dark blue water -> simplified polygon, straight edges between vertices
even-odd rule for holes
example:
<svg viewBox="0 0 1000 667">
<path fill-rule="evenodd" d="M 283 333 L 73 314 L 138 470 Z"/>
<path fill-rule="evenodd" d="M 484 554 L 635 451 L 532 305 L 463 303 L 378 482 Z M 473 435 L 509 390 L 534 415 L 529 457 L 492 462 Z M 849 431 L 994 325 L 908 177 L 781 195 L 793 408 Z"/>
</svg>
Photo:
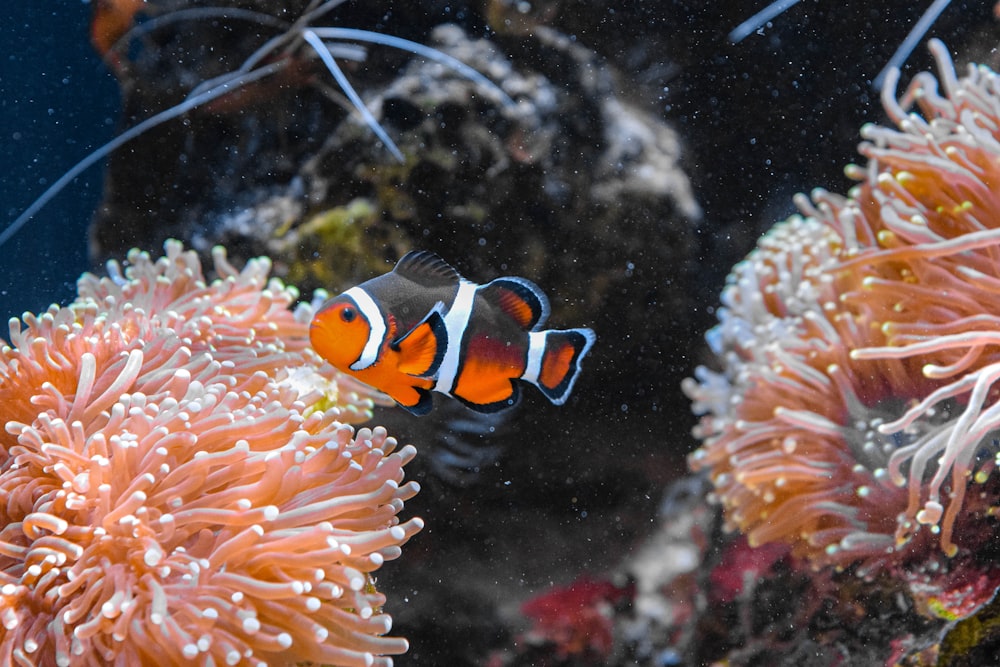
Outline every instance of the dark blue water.
<svg viewBox="0 0 1000 667">
<path fill-rule="evenodd" d="M 0 195 L 0 226 L 5 227 L 50 184 L 82 157 L 114 135 L 118 103 L 117 83 L 89 45 L 90 4 L 76 0 L 17 2 L 9 0 L 0 4 L 0 43 L 4 52 L 0 62 Z M 67 303 L 75 294 L 75 280 L 87 267 L 87 226 L 100 197 L 102 166 L 95 166 L 73 183 L 0 250 L 0 337 L 7 337 L 6 319 L 27 310 L 38 312 L 54 302 Z"/>
</svg>

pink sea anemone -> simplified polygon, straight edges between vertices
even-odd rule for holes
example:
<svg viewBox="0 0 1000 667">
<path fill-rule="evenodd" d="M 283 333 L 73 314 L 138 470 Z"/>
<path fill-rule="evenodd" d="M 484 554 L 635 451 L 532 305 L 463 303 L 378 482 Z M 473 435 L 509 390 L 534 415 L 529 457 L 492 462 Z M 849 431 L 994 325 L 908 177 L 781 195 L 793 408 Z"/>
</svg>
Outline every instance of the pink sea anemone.
<svg viewBox="0 0 1000 667">
<path fill-rule="evenodd" d="M 419 487 L 403 481 L 403 466 L 416 454 L 412 446 L 401 447 L 381 428 L 354 430 L 344 423 L 370 416 L 371 395 L 327 366 L 307 347 L 310 306 L 288 309 L 298 294 L 269 275 L 270 262 L 256 258 L 239 272 L 215 251 L 216 280 L 206 285 L 197 256 L 168 241 L 165 256 L 154 263 L 147 254 L 132 251 L 126 272 L 111 262 L 109 278 L 81 277 L 77 301 L 10 324 L 10 343 L 0 355 L 0 565 L 0 662 L 11 665 L 166 664 L 284 664 L 387 665 L 408 647 L 405 639 L 387 636 L 391 623 L 370 573 L 400 554 L 400 546 L 423 526 L 419 519 L 400 522 L 397 515 Z"/>
<path fill-rule="evenodd" d="M 895 99 L 896 73 L 887 82 L 882 104 L 898 129 L 869 125 L 862 130 L 867 168 L 851 166 L 846 173 L 860 182 L 846 198 L 822 191 L 796 199 L 802 214 L 777 225 L 729 276 L 718 325 L 707 337 L 722 366 L 721 373 L 702 368 L 683 385 L 702 419 L 695 433 L 704 443 L 689 459 L 693 469 L 709 471 L 729 524 L 747 533 L 751 545 L 780 540 L 817 565 L 865 562 L 867 572 L 893 554 L 903 557 L 920 546 L 936 543 L 950 557 L 983 541 L 983 530 L 962 530 L 962 526 L 990 522 L 997 493 L 995 470 L 1000 447 L 1000 136 L 1000 77 L 987 68 L 971 66 L 967 75 L 958 79 L 942 44 L 931 46 L 940 66 L 943 95 L 931 74 L 919 74 L 900 100 Z M 914 103 L 922 114 L 905 111 Z"/>
</svg>

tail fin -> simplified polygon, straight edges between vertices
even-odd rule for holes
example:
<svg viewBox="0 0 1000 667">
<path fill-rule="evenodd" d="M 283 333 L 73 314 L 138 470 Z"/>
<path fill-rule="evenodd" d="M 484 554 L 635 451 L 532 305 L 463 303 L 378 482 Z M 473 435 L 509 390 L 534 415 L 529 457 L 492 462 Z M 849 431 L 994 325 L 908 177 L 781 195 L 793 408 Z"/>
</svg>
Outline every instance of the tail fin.
<svg viewBox="0 0 1000 667">
<path fill-rule="evenodd" d="M 538 387 L 551 402 L 560 406 L 567 400 L 581 369 L 580 362 L 597 339 L 592 329 L 580 328 L 567 330 L 549 330 L 529 333 L 529 349 L 527 366 L 522 378 Z"/>
</svg>

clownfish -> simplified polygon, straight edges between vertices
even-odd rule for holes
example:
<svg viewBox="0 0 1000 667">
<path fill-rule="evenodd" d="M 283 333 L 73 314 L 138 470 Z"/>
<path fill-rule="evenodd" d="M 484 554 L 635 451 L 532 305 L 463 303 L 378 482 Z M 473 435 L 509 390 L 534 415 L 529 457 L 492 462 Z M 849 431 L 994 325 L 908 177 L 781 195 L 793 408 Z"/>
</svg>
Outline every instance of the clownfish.
<svg viewBox="0 0 1000 667">
<path fill-rule="evenodd" d="M 534 283 L 519 277 L 500 277 L 482 286 L 463 278 L 458 271 L 432 252 L 414 251 L 401 258 L 392 271 L 362 283 L 325 302 L 313 316 L 309 337 L 316 352 L 338 369 L 383 392 L 412 413 L 424 415 L 432 408 L 431 391 L 451 396 L 478 412 L 496 412 L 512 406 L 519 400 L 519 380 L 535 385 L 554 405 L 565 403 L 581 370 L 580 362 L 597 339 L 592 329 L 540 330 L 550 312 L 547 297 Z"/>
</svg>

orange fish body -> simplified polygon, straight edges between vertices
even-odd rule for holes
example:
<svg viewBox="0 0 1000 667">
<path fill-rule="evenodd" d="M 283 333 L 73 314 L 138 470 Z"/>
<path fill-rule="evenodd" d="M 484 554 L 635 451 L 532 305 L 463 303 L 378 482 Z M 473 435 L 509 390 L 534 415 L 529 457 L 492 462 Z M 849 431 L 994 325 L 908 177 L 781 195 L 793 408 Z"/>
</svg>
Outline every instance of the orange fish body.
<svg viewBox="0 0 1000 667">
<path fill-rule="evenodd" d="M 103 57 L 107 56 L 116 43 L 133 27 L 135 15 L 146 7 L 146 0 L 96 0 L 93 5 L 93 19 L 91 25 L 91 42 L 96 51 Z"/>
<path fill-rule="evenodd" d="M 414 414 L 426 414 L 432 407 L 431 391 L 452 396 L 478 412 L 495 412 L 514 405 L 519 399 L 519 380 L 534 384 L 556 405 L 567 400 L 580 370 L 580 362 L 596 339 L 591 329 L 540 330 L 549 312 L 548 300 L 537 286 L 523 278 L 503 277 L 482 286 L 464 279 L 455 269 L 431 252 L 410 252 L 390 272 L 363 283 L 326 302 L 313 318 L 310 331 L 313 348 L 334 366 L 385 393 Z"/>
</svg>

